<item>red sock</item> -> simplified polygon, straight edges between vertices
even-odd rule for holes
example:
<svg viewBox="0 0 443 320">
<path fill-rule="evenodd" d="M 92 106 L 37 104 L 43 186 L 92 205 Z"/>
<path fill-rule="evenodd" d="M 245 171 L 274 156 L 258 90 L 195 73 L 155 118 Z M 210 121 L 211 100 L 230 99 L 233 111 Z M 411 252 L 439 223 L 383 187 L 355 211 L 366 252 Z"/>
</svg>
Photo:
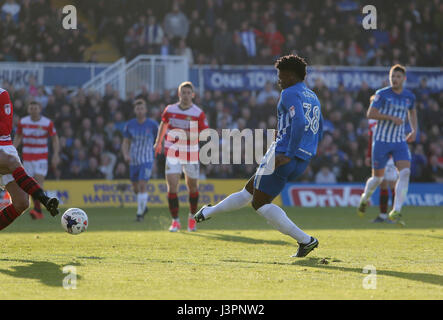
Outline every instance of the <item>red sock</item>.
<svg viewBox="0 0 443 320">
<path fill-rule="evenodd" d="M 0 230 L 2 230 L 8 226 L 20 215 L 16 210 L 12 204 L 11 204 L 0 211 Z"/>
<path fill-rule="evenodd" d="M 380 190 L 380 213 L 387 213 L 387 209 L 388 205 L 389 194 L 387 189 L 384 189 Z"/>
<path fill-rule="evenodd" d="M 168 200 L 169 208 L 171 215 L 173 219 L 177 219 L 178 217 L 179 203 L 178 198 L 176 193 L 168 193 Z"/>
<path fill-rule="evenodd" d="M 36 180 L 29 176 L 27 174 L 23 167 L 18 167 L 12 174 L 18 186 L 28 194 L 40 200 L 38 196 L 38 195 L 43 194 L 44 194 L 43 191 L 39 185 Z"/>
<path fill-rule="evenodd" d="M 195 214 L 197 211 L 199 197 L 199 193 L 197 190 L 197 192 L 189 194 L 190 210 L 191 214 Z"/>
</svg>

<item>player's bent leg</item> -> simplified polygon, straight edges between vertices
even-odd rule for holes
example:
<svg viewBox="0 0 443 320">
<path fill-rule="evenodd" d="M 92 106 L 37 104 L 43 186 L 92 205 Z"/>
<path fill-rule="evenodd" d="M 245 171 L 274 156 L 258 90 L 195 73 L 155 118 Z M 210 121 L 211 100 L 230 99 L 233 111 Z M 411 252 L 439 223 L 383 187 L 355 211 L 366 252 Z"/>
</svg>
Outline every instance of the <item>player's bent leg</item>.
<svg viewBox="0 0 443 320">
<path fill-rule="evenodd" d="M 45 194 L 43 190 L 37 182 L 37 181 L 28 175 L 22 166 L 14 147 L 14 154 L 9 154 L 1 150 L 0 153 L 0 165 L 2 168 L 7 167 L 13 178 L 19 187 L 28 194 L 32 196 L 32 198 L 38 200 L 43 204 L 53 217 L 59 214 L 58 207 L 60 201 L 56 198 L 50 198 Z"/>
<path fill-rule="evenodd" d="M 373 173 L 372 177 L 367 180 L 365 187 L 364 192 L 361 196 L 359 205 L 357 211 L 358 215 L 362 218 L 365 214 L 368 203 L 371 196 L 378 186 L 382 183 L 384 174 L 384 168 L 380 169 L 373 169 Z"/>
<path fill-rule="evenodd" d="M 298 250 L 294 257 L 304 257 L 318 246 L 318 240 L 305 233 L 292 222 L 281 208 L 276 205 L 271 203 L 274 198 L 282 191 L 287 181 L 287 177 L 294 173 L 298 175 L 302 174 L 308 165 L 308 161 L 294 160 L 284 165 L 277 167 L 271 175 L 257 175 L 254 184 L 255 188 L 253 194 L 252 205 L 255 210 L 267 220 L 269 224 L 273 226 L 282 233 L 290 236 L 298 242 L 299 246 Z"/>
<path fill-rule="evenodd" d="M 299 245 L 298 252 L 292 257 L 304 257 L 317 247 L 319 243 L 318 240 L 302 231 L 297 225 L 291 221 L 283 210 L 283 209 L 276 205 L 271 203 L 273 197 L 266 194 L 259 190 L 255 189 L 254 192 L 254 197 L 252 201 L 252 205 L 257 212 L 266 219 L 268 223 L 282 233 L 291 237 L 297 241 Z"/>
<path fill-rule="evenodd" d="M 29 206 L 29 197 L 13 180 L 6 185 L 6 189 L 11 197 L 12 203 L 0 211 L 0 230 L 2 230 L 8 226 L 26 210 Z"/>
<path fill-rule="evenodd" d="M 232 194 L 227 197 L 216 205 L 215 206 L 209 205 L 203 207 L 195 214 L 194 218 L 197 222 L 201 222 L 209 219 L 214 215 L 218 213 L 231 211 L 239 209 L 245 206 L 251 202 L 253 197 L 254 188 L 253 187 L 255 176 L 255 174 L 248 182 L 245 187 L 245 188 L 238 192 Z"/>
</svg>

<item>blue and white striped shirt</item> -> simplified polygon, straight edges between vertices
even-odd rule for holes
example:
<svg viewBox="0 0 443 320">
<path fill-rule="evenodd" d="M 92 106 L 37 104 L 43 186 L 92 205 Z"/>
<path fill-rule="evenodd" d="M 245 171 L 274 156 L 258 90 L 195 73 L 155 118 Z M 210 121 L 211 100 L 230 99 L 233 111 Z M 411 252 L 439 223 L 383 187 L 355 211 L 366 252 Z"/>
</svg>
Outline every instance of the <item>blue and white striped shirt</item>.
<svg viewBox="0 0 443 320">
<path fill-rule="evenodd" d="M 415 99 L 415 95 L 410 91 L 404 88 L 401 94 L 398 94 L 393 91 L 391 87 L 387 87 L 378 90 L 372 103 L 371 107 L 378 109 L 381 114 L 398 117 L 404 121 L 401 125 L 396 125 L 392 120 L 378 120 L 376 126 L 374 136 L 373 135 L 374 142 L 377 141 L 391 143 L 400 143 L 406 141 L 405 127 L 405 123 L 407 119 L 408 111 L 414 109 Z"/>
<path fill-rule="evenodd" d="M 154 159 L 154 150 L 153 146 L 157 135 L 158 128 L 158 124 L 154 121 L 150 119 L 146 119 L 146 121 L 140 124 L 136 119 L 131 119 L 126 125 L 123 134 L 125 138 L 130 139 L 131 143 L 130 148 L 130 159 L 131 157 L 130 165 L 137 165 L 149 163 L 153 163 Z"/>
</svg>

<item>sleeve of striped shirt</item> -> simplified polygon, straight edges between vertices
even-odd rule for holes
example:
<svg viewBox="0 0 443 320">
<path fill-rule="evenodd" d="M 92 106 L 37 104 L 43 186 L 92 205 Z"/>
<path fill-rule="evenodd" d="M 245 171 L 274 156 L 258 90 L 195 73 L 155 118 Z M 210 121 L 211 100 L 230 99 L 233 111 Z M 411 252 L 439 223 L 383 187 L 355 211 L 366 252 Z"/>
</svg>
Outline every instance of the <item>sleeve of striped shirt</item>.
<svg viewBox="0 0 443 320">
<path fill-rule="evenodd" d="M 375 107 L 373 108 L 379 109 L 383 106 L 383 102 L 384 98 L 383 97 L 380 93 L 381 92 L 376 92 L 374 99 L 371 104 L 370 107 Z"/>
<path fill-rule="evenodd" d="M 208 128 L 209 128 L 209 126 L 204 112 L 201 112 L 201 113 L 198 120 L 199 129 L 199 133 L 200 132 Z"/>
<path fill-rule="evenodd" d="M 55 136 L 56 134 L 56 130 L 53 122 L 51 120 L 48 128 L 48 133 L 50 137 Z"/>
<path fill-rule="evenodd" d="M 161 117 L 163 123 L 169 123 L 169 116 L 168 107 L 166 107 Z"/>
</svg>

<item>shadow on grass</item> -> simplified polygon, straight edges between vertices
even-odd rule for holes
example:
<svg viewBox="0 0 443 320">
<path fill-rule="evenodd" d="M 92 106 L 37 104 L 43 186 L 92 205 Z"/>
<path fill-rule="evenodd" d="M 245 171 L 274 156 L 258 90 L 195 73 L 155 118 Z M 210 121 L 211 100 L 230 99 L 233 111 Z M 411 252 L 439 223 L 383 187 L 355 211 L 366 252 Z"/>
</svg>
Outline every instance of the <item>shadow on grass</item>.
<svg viewBox="0 0 443 320">
<path fill-rule="evenodd" d="M 238 236 L 230 234 L 208 233 L 199 232 L 197 233 L 193 233 L 187 232 L 189 233 L 184 233 L 182 234 L 188 235 L 202 237 L 210 239 L 226 241 L 233 242 L 238 242 L 250 244 L 257 244 L 280 245 L 290 245 L 290 243 L 285 241 L 277 240 L 268 240 L 249 238 L 251 237 Z"/>
<path fill-rule="evenodd" d="M 326 265 L 323 258 L 310 257 L 310 258 L 295 261 L 291 263 L 270 262 L 252 261 L 239 260 L 235 259 L 225 260 L 220 260 L 224 262 L 245 263 L 259 264 L 280 265 L 296 266 L 316 268 L 326 270 L 335 270 L 345 272 L 354 272 L 362 275 L 362 268 L 355 268 L 336 266 L 330 265 L 329 260 Z M 387 276 L 400 278 L 408 280 L 417 281 L 436 285 L 443 286 L 443 275 L 421 273 L 405 272 L 394 271 L 388 270 L 382 270 L 376 269 L 377 275 L 383 275 Z"/>
<path fill-rule="evenodd" d="M 68 275 L 63 273 L 63 268 L 65 265 L 59 265 L 51 262 L 43 261 L 24 260 L 14 259 L 0 259 L 0 261 L 25 263 L 28 265 L 22 265 L 9 267 L 12 270 L 0 269 L 0 274 L 2 274 L 17 278 L 28 279 L 32 279 L 39 280 L 43 284 L 47 286 L 54 287 L 63 287 L 63 279 Z M 66 265 L 75 266 L 79 266 L 79 263 L 68 263 Z M 78 281 L 81 277 L 78 275 L 76 275 Z"/>
</svg>

